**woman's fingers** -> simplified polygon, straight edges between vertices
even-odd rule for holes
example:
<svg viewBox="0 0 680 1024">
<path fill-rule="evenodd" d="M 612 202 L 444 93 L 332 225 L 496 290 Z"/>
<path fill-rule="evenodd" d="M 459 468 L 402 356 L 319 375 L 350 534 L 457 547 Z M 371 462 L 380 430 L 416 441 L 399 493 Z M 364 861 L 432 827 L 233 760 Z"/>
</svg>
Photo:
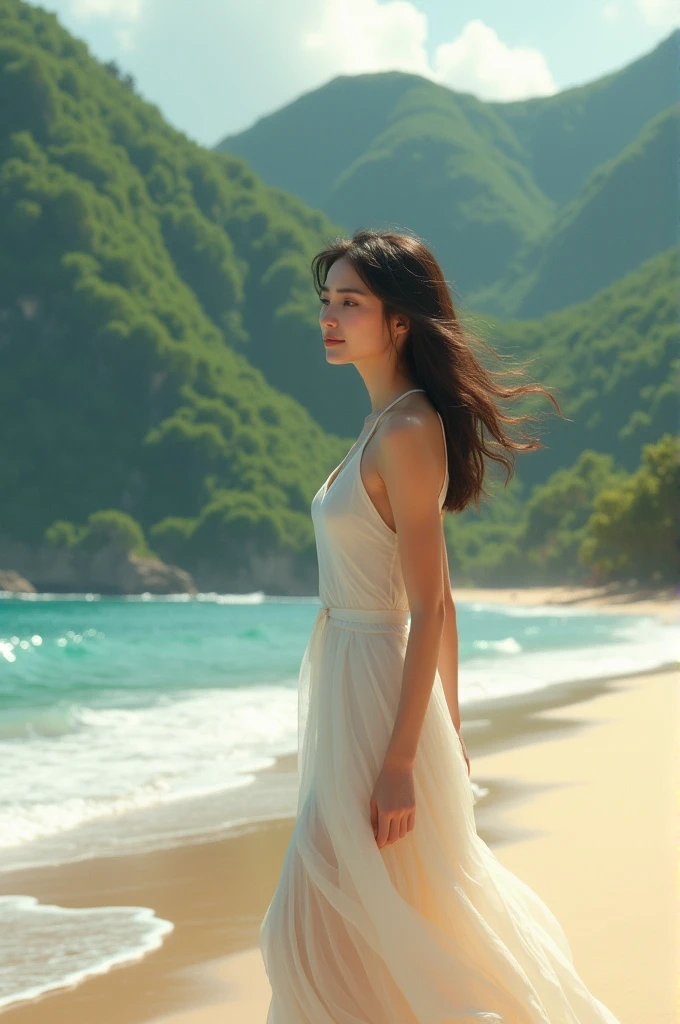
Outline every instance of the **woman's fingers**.
<svg viewBox="0 0 680 1024">
<path fill-rule="evenodd" d="M 374 835 L 377 839 L 378 829 L 378 810 L 376 801 L 373 798 L 370 802 L 370 820 Z"/>
<path fill-rule="evenodd" d="M 380 848 L 393 843 L 402 838 L 414 827 L 415 815 L 415 810 L 408 813 L 400 815 L 387 815 L 389 814 L 378 815 L 378 822 L 377 829 L 373 824 L 373 814 L 372 817 L 372 825 L 377 844 Z"/>
<path fill-rule="evenodd" d="M 391 820 L 388 814 L 379 814 L 377 841 L 378 846 L 381 848 L 387 843 L 389 836 L 390 822 Z"/>
</svg>

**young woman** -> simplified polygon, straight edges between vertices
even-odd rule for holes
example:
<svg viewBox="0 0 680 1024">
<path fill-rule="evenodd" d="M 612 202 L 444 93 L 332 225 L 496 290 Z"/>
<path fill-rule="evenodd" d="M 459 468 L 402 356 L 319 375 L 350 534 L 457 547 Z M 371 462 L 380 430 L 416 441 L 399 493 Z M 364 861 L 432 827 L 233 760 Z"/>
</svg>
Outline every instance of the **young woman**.
<svg viewBox="0 0 680 1024">
<path fill-rule="evenodd" d="M 519 374 L 518 368 L 494 373 L 482 366 L 458 320 L 440 266 L 418 237 L 384 231 L 360 231 L 320 252 L 312 263 L 327 360 L 335 365 L 354 364 L 367 388 L 373 409 L 351 451 L 318 490 L 311 505 L 317 548 L 322 606 L 302 660 L 299 684 L 299 789 L 296 824 L 284 858 L 280 879 L 260 929 L 260 947 L 273 992 L 267 1024 L 619 1024 L 611 1012 L 590 993 L 574 968 L 570 947 L 560 924 L 535 892 L 499 862 L 477 833 L 458 703 L 458 637 L 442 525 L 444 510 L 460 511 L 482 494 L 486 458 L 504 463 L 511 475 L 514 453 L 544 447 L 535 438 L 512 439 L 502 426 L 534 417 L 510 417 L 496 403 L 538 391 L 560 405 L 535 383 L 504 387 L 498 377 Z"/>
</svg>

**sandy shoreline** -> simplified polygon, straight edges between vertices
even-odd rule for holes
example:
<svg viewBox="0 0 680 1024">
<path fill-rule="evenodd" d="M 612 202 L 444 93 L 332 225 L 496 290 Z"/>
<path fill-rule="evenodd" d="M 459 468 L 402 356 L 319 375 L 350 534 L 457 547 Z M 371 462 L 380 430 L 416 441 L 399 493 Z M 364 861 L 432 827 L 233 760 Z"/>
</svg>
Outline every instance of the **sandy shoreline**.
<svg viewBox="0 0 680 1024">
<path fill-rule="evenodd" d="M 536 889 L 561 920 L 570 939 L 577 968 L 596 995 L 626 1024 L 671 1024 L 673 1018 L 675 930 L 674 802 L 678 776 L 677 753 L 678 671 L 672 670 L 565 685 L 465 709 L 463 729 L 472 764 L 472 780 L 490 790 L 476 807 L 478 831 L 502 862 Z M 264 1024 L 270 994 L 257 944 L 259 924 L 275 886 L 294 821 L 288 818 L 256 824 L 227 838 L 157 852 L 105 858 L 56 867 L 33 869 L 0 876 L 0 892 L 29 894 L 60 906 L 147 906 L 176 926 L 159 949 L 136 962 L 4 1011 L 7 1024 L 123 1024 L 162 1020 L 169 1024 Z M 496 600 L 530 604 L 602 600 L 601 595 L 575 595 L 572 588 L 531 588 L 527 591 L 453 591 L 464 600 Z M 674 597 L 639 600 L 610 610 L 657 614 L 668 623 L 677 617 Z M 288 756 L 270 770 L 295 770 L 295 756 Z"/>
<path fill-rule="evenodd" d="M 529 606 L 552 605 L 582 609 L 640 615 L 649 614 L 657 616 L 666 623 L 678 622 L 680 603 L 677 592 L 672 587 L 650 590 L 640 588 L 633 590 L 612 586 L 589 587 L 563 586 L 541 586 L 518 588 L 451 588 L 454 600 L 510 604 Z"/>
<path fill-rule="evenodd" d="M 606 692 L 576 703 L 569 718 L 561 707 L 543 709 L 539 717 L 559 731 L 521 739 L 516 747 L 476 759 L 476 773 L 487 772 L 504 783 L 477 811 L 478 830 L 504 864 L 531 885 L 555 912 L 568 934 L 576 967 L 589 987 L 624 1024 L 674 1024 L 677 1020 L 676 981 L 679 946 L 674 912 L 677 902 L 674 804 L 678 778 L 678 674 L 671 671 L 611 681 Z M 163 1016 L 163 1024 L 223 1024 L 225 1019 L 243 1024 L 264 1024 L 270 993 L 259 950 L 254 948 L 205 964 L 195 977 L 218 986 L 213 1003 Z"/>
</svg>

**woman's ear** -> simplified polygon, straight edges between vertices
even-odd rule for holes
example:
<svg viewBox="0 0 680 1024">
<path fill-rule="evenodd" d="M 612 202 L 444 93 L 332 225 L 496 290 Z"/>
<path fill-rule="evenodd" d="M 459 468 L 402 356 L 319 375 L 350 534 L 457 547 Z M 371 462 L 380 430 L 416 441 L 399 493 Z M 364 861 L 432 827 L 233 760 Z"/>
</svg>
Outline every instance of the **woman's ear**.
<svg viewBox="0 0 680 1024">
<path fill-rule="evenodd" d="M 403 314 L 396 314 L 394 320 L 394 330 L 397 338 L 401 338 L 407 335 L 410 327 L 410 322 L 408 317 Z"/>
</svg>

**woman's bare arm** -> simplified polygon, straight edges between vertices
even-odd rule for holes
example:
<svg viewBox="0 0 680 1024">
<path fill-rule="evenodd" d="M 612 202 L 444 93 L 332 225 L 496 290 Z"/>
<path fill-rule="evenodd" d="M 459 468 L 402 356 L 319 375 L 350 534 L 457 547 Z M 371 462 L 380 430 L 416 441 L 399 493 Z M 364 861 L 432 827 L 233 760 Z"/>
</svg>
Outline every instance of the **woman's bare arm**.
<svg viewBox="0 0 680 1024">
<path fill-rule="evenodd" d="M 456 729 L 460 732 L 461 726 L 458 687 L 459 643 L 455 605 L 452 596 L 448 565 L 448 560 L 443 528 L 441 534 L 442 556 L 442 570 L 445 610 L 446 614 L 439 652 L 438 668 L 452 721 Z"/>
<path fill-rule="evenodd" d="M 441 538 L 442 531 L 438 495 L 442 469 L 430 437 L 429 425 L 421 414 L 405 410 L 391 417 L 382 434 L 379 455 L 379 471 L 385 483 L 397 534 L 401 566 L 411 614 L 411 624 L 404 662 L 398 708 L 384 763 L 396 766 L 414 766 L 418 743 L 436 674 L 445 619 L 445 599 L 442 569 Z"/>
</svg>

